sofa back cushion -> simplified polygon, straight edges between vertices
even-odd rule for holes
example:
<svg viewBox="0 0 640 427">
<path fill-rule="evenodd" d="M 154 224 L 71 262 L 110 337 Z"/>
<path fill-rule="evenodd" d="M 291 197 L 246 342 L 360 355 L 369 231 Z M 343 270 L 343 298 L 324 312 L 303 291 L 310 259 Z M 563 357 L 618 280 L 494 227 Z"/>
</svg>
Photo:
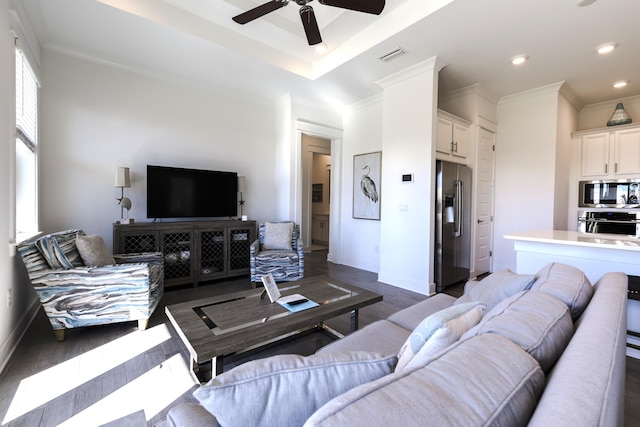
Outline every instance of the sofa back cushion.
<svg viewBox="0 0 640 427">
<path fill-rule="evenodd" d="M 385 357 L 377 353 L 363 352 L 327 352 L 306 357 L 295 355 L 280 355 L 248 362 L 218 376 L 202 387 L 195 391 L 194 395 L 207 410 L 225 427 L 242 426 L 300 426 L 317 409 L 330 400 L 354 387 L 377 379 L 392 372 L 397 360 L 395 355 Z"/>
<path fill-rule="evenodd" d="M 544 386 L 544 374 L 535 359 L 505 338 L 494 334 L 485 334 L 454 344 L 449 351 L 440 353 L 425 366 L 420 368 L 403 370 L 355 388 L 335 398 L 321 408 L 308 419 L 304 426 L 401 425 L 406 427 L 431 425 L 438 426 L 525 425 L 532 413 Z"/>
<path fill-rule="evenodd" d="M 493 333 L 503 336 L 518 345 L 534 357 L 540 364 L 545 374 L 550 370 L 561 355 L 572 336 L 574 331 L 573 324 L 568 308 L 564 303 L 549 295 L 542 292 L 530 291 L 522 291 L 495 306 L 492 310 L 485 315 L 478 325 L 467 332 L 461 339 L 465 339 L 472 336 L 488 333 Z"/>
<path fill-rule="evenodd" d="M 572 319 L 575 321 L 582 313 L 590 301 L 594 293 L 593 288 L 589 280 L 582 271 L 574 267 L 560 263 L 550 263 L 539 271 L 536 275 L 536 280 L 529 289 L 544 292 L 562 301 L 569 307 Z"/>
<path fill-rule="evenodd" d="M 491 274 L 480 281 L 471 286 L 471 282 L 466 286 L 464 295 L 457 299 L 454 304 L 461 304 L 476 301 L 481 302 L 486 305 L 488 311 L 501 301 L 521 291 L 529 288 L 535 279 L 534 275 L 526 275 L 518 274 L 506 269 Z"/>
</svg>

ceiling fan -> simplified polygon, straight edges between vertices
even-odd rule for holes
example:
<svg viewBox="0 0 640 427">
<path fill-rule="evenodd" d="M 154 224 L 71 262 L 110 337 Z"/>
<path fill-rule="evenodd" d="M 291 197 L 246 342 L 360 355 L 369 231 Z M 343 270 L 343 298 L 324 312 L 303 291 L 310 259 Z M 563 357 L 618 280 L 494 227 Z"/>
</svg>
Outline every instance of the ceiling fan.
<svg viewBox="0 0 640 427">
<path fill-rule="evenodd" d="M 309 45 L 314 45 L 322 43 L 322 40 L 314 12 L 312 7 L 307 4 L 314 0 L 292 0 L 301 7 L 299 11 L 304 29 Z M 385 4 L 385 0 L 318 0 L 320 4 L 332 6 L 367 13 L 378 15 L 383 11 Z M 272 0 L 232 18 L 236 23 L 245 24 L 283 7 L 289 3 L 289 0 Z"/>
</svg>

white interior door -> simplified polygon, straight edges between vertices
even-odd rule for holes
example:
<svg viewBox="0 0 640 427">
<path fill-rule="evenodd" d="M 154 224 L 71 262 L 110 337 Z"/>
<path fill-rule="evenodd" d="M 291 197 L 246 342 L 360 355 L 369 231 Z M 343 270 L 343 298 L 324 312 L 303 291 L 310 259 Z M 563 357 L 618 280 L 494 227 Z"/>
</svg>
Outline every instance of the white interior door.
<svg viewBox="0 0 640 427">
<path fill-rule="evenodd" d="M 494 155 L 495 133 L 482 127 L 478 127 L 478 135 L 476 161 L 477 180 L 476 191 L 476 203 L 475 256 L 474 264 L 475 270 L 475 276 L 491 271 L 492 261 L 493 206 L 494 190 Z"/>
</svg>

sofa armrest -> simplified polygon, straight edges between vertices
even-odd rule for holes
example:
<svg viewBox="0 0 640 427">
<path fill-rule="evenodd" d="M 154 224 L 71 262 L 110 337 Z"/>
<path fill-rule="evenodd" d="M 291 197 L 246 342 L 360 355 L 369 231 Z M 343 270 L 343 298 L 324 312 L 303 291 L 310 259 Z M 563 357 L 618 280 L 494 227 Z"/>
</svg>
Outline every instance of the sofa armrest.
<svg viewBox="0 0 640 427">
<path fill-rule="evenodd" d="M 117 264 L 140 263 L 145 263 L 154 265 L 163 264 L 163 256 L 162 252 L 145 252 L 143 253 L 114 254 L 113 256 Z"/>
<path fill-rule="evenodd" d="M 260 252 L 260 244 L 259 240 L 255 239 L 250 246 L 250 256 L 254 256 L 258 253 Z"/>
<path fill-rule="evenodd" d="M 113 286 L 148 289 L 150 287 L 151 265 L 147 263 L 129 263 L 98 267 L 78 267 L 70 269 L 61 269 L 43 270 L 29 273 L 29 276 L 36 291 L 40 288 L 47 288 L 77 286 L 85 285 L 94 287 L 109 286 Z"/>
</svg>

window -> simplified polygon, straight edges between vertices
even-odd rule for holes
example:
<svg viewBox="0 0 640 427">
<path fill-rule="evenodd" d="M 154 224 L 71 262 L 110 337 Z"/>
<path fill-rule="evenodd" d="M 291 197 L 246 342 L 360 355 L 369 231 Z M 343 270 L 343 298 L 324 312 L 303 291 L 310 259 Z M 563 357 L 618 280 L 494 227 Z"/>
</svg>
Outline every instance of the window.
<svg viewBox="0 0 640 427">
<path fill-rule="evenodd" d="M 37 204 L 37 175 L 38 119 L 38 82 L 30 65 L 22 50 L 16 48 L 16 136 L 15 159 L 16 210 L 15 214 L 16 232 L 17 236 L 35 233 L 38 229 Z"/>
</svg>

